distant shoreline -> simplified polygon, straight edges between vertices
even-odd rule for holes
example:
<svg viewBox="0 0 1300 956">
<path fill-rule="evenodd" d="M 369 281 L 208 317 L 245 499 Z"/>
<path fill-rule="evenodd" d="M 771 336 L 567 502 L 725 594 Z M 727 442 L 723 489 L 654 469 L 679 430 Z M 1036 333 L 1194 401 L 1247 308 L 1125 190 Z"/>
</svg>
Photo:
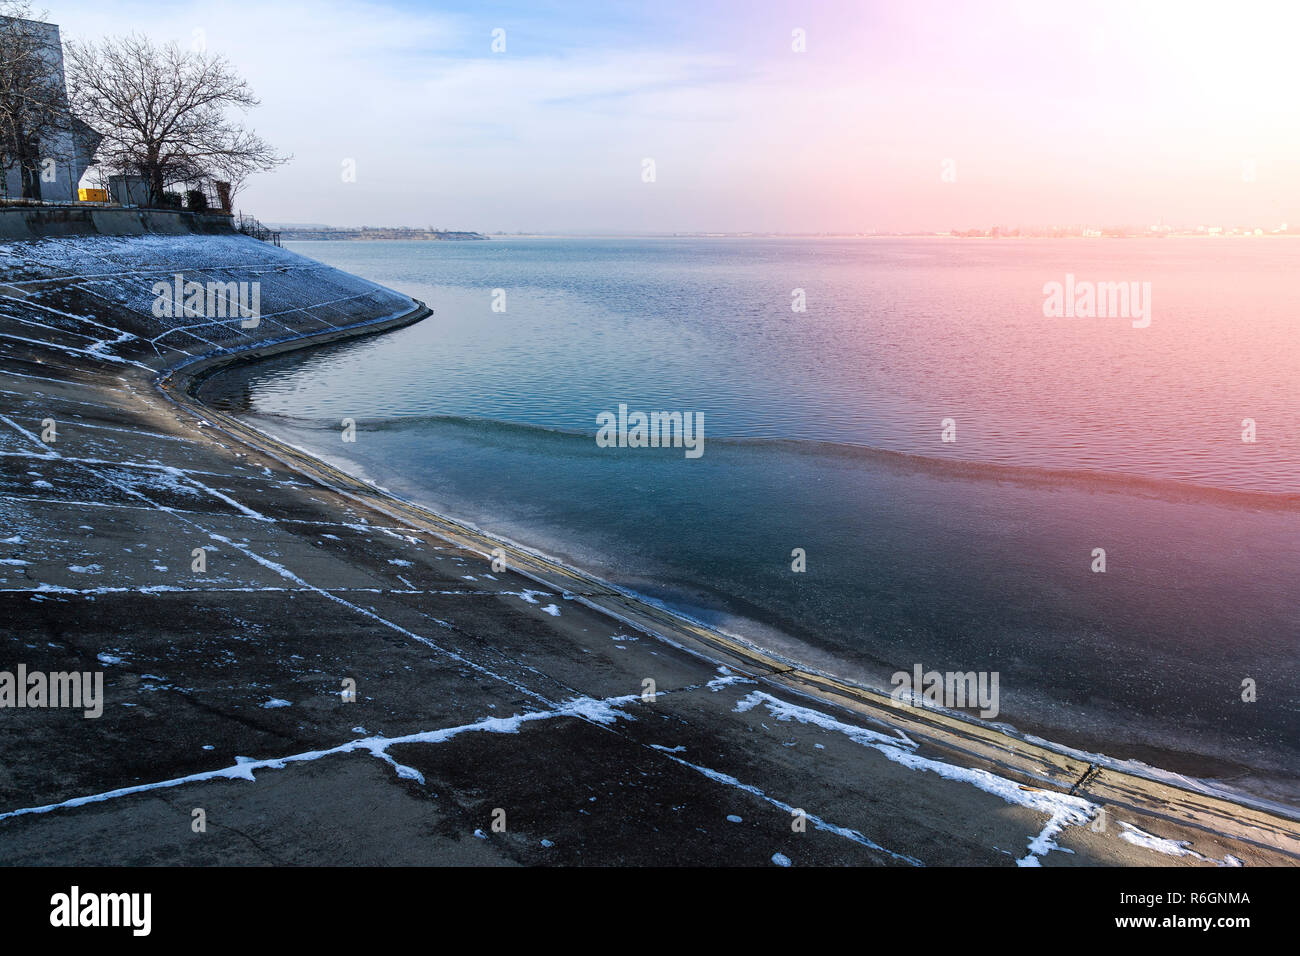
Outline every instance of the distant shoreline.
<svg viewBox="0 0 1300 956">
<path fill-rule="evenodd" d="M 989 240 L 1012 241 L 1016 240 L 1059 241 L 1176 239 L 1199 240 L 1273 240 L 1299 238 L 1298 233 L 1230 234 L 1209 234 L 1188 232 L 1087 236 L 1071 234 L 1055 235 L 961 235 L 949 233 L 858 233 L 854 234 L 772 233 L 561 233 L 499 233 L 449 232 L 368 227 L 353 229 L 295 229 L 283 227 L 279 230 L 284 241 L 458 241 L 548 239 L 585 239 L 636 240 L 659 239 L 816 240 Z"/>
<path fill-rule="evenodd" d="M 281 227 L 280 232 L 282 240 L 297 241 L 329 241 L 336 240 L 357 241 L 390 240 L 442 241 L 470 241 L 487 240 L 489 236 L 475 232 L 379 227 L 341 228 L 299 228 Z"/>
</svg>

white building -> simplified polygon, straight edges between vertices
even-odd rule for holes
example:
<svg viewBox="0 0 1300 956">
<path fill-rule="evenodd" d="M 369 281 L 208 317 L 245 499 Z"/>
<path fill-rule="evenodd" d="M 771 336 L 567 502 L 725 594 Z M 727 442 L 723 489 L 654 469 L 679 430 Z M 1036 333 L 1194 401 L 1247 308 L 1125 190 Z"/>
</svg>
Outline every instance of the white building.
<svg viewBox="0 0 1300 956">
<path fill-rule="evenodd" d="M 63 126 L 40 144 L 40 199 L 44 201 L 69 201 L 77 199 L 78 184 L 92 160 L 94 152 L 102 137 L 85 123 L 68 112 Z M 42 40 L 50 70 L 54 72 L 66 103 L 66 91 L 63 54 L 59 27 L 54 24 L 32 21 L 21 21 Z M 22 196 L 22 173 L 16 163 L 3 171 L 2 196 L 16 200 Z"/>
</svg>

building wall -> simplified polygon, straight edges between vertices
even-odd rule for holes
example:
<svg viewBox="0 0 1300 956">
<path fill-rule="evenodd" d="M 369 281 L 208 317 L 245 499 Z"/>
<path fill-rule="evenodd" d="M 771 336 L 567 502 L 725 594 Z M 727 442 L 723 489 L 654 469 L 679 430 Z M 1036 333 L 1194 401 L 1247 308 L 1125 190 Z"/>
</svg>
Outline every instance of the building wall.
<svg viewBox="0 0 1300 956">
<path fill-rule="evenodd" d="M 54 160 L 50 165 L 42 164 L 41 199 L 45 201 L 67 201 L 76 199 L 78 185 L 90 162 L 89 152 L 71 130 L 60 131 L 47 142 L 42 143 L 42 156 Z M 37 31 L 43 41 L 50 70 L 56 74 L 61 88 L 66 92 L 64 59 L 59 26 L 55 24 L 32 21 L 26 22 Z M 21 172 L 15 167 L 5 171 L 4 177 L 5 193 L 9 198 L 20 198 L 22 194 Z"/>
</svg>

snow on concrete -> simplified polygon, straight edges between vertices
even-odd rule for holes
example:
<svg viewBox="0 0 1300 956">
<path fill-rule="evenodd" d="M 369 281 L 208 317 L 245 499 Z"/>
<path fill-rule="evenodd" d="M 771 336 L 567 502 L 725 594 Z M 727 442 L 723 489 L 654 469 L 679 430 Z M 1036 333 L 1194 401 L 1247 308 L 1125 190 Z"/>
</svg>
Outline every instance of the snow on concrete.
<svg viewBox="0 0 1300 956">
<path fill-rule="evenodd" d="M 732 775 L 696 764 L 663 750 L 659 750 L 666 758 L 691 769 L 716 782 L 741 790 L 782 810 L 792 818 L 802 811 L 807 822 L 816 829 L 832 833 L 860 845 L 883 853 L 897 860 L 916 866 L 925 865 L 919 859 L 890 850 L 871 840 L 857 830 L 832 824 L 818 816 L 784 802 L 768 794 L 756 786 L 742 782 Z"/>
<path fill-rule="evenodd" d="M 934 774 L 946 779 L 964 783 L 1000 798 L 1011 804 L 1048 815 L 1048 820 L 1043 829 L 1029 842 L 1027 855 L 1017 860 L 1019 866 L 1038 866 L 1040 856 L 1060 847 L 1053 840 L 1067 827 L 1087 824 L 1101 810 L 1100 806 L 1085 799 L 1056 791 L 1029 787 L 979 768 L 961 767 L 915 754 L 916 744 L 899 732 L 893 737 L 843 722 L 820 711 L 787 702 L 760 691 L 754 691 L 741 700 L 734 709 L 738 712 L 747 712 L 762 704 L 775 719 L 815 725 L 844 735 L 858 744 L 876 750 L 890 760 L 907 768 Z"/>
<path fill-rule="evenodd" d="M 270 340 L 290 338 L 402 314 L 414 307 L 410 299 L 362 278 L 348 274 L 276 246 L 234 235 L 69 236 L 0 244 L 0 268 L 7 274 L 6 292 L 0 295 L 0 315 L 9 320 L 0 337 L 111 365 L 149 368 L 148 362 L 178 354 L 223 352 L 253 339 Z M 155 283 L 174 283 L 178 273 L 188 282 L 258 282 L 261 321 L 254 331 L 241 328 L 240 316 L 155 316 Z"/>
<path fill-rule="evenodd" d="M 336 755 L 366 752 L 392 766 L 400 777 L 424 784 L 424 777 L 412 768 L 397 763 L 387 752 L 392 746 L 414 744 L 441 744 L 463 734 L 477 732 L 515 734 L 527 723 L 562 718 L 576 718 L 603 725 L 612 724 L 618 719 L 634 719 L 617 709 L 640 699 L 637 694 L 598 700 L 582 697 L 573 699 L 547 710 L 532 711 L 506 718 L 488 717 L 468 724 L 394 737 L 376 735 L 350 741 L 332 748 L 304 752 L 276 758 L 262 759 L 237 756 L 233 765 L 219 769 L 77 797 L 52 804 L 18 809 L 0 813 L 0 821 L 20 816 L 45 813 L 103 802 L 151 791 L 222 779 L 239 779 L 256 782 L 256 773 L 267 770 L 281 770 L 293 763 L 308 762 Z"/>
<path fill-rule="evenodd" d="M 1227 855 L 1221 860 L 1215 860 L 1190 849 L 1190 841 L 1175 841 L 1150 834 L 1131 824 L 1120 821 L 1120 838 L 1131 844 L 1162 854 L 1177 857 L 1190 857 L 1203 862 L 1210 862 L 1222 867 L 1239 867 L 1243 865 L 1241 860 L 1231 855 Z"/>
</svg>

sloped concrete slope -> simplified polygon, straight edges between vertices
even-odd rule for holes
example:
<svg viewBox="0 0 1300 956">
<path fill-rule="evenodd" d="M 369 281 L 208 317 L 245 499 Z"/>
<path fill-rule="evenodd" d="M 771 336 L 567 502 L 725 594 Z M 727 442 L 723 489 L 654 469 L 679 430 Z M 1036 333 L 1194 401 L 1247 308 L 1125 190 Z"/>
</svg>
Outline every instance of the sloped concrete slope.
<svg viewBox="0 0 1300 956">
<path fill-rule="evenodd" d="M 62 237 L 0 245 L 0 288 L 8 321 L 0 342 L 39 343 L 57 348 L 67 356 L 93 360 L 110 366 L 158 369 L 179 364 L 187 358 L 337 330 L 342 327 L 397 318 L 418 308 L 408 297 L 275 246 L 234 234 L 214 236 Z M 179 275 L 182 292 L 186 283 L 211 284 L 248 283 L 250 302 L 255 282 L 261 321 L 251 330 L 230 302 L 218 314 L 159 315 L 160 283 L 175 291 Z M 184 312 L 186 301 L 172 293 L 165 305 L 174 313 Z"/>
</svg>

